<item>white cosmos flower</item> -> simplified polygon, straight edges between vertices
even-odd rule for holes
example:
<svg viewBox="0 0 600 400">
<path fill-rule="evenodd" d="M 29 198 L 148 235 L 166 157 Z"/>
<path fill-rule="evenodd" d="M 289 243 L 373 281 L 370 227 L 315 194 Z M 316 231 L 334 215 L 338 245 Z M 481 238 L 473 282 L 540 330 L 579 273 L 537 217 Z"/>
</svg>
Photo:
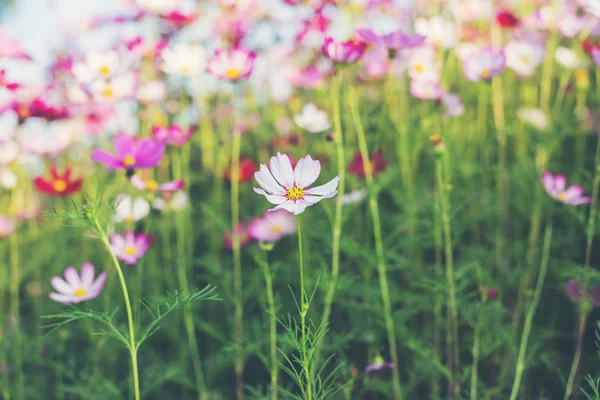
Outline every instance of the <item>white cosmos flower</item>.
<svg viewBox="0 0 600 400">
<path fill-rule="evenodd" d="M 337 176 L 326 184 L 309 189 L 307 188 L 316 181 L 319 176 L 321 169 L 320 162 L 312 159 L 310 155 L 300 159 L 294 170 L 287 155 L 278 154 L 270 159 L 270 170 L 265 164 L 261 164 L 260 170 L 253 175 L 261 188 L 254 188 L 255 192 L 265 196 L 268 201 L 277 206 L 271 210 L 284 209 L 296 215 L 301 214 L 309 206 L 317 203 L 322 199 L 334 197 L 337 193 L 338 183 L 341 177 Z"/>
<path fill-rule="evenodd" d="M 131 73 L 126 73 L 119 76 L 116 76 L 109 80 L 96 80 L 90 84 L 90 89 L 96 101 L 105 102 L 112 102 L 132 97 L 134 94 L 136 83 L 135 76 Z"/>
<path fill-rule="evenodd" d="M 310 132 L 315 133 L 321 132 L 326 130 L 330 128 L 331 124 L 329 120 L 325 111 L 319 110 L 313 103 L 307 103 L 303 108 L 300 114 L 295 115 L 294 120 L 298 126 Z"/>
<path fill-rule="evenodd" d="M 159 14 L 167 14 L 172 11 L 176 9 L 180 2 L 179 0 L 135 0 L 136 5 L 141 8 L 154 13 Z"/>
<path fill-rule="evenodd" d="M 600 0 L 588 0 L 588 3 L 586 8 L 585 9 L 586 12 L 600 18 Z"/>
<path fill-rule="evenodd" d="M 165 73 L 174 75 L 189 76 L 200 73 L 204 69 L 206 62 L 206 55 L 204 49 L 198 44 L 178 43 L 171 47 L 164 49 L 161 54 L 163 62 L 161 68 Z"/>
<path fill-rule="evenodd" d="M 150 205 L 147 200 L 141 197 L 132 198 L 131 196 L 125 196 L 121 195 L 117 200 L 114 218 L 115 222 L 133 222 L 138 221 L 147 216 L 150 210 Z"/>
<path fill-rule="evenodd" d="M 348 193 L 344 194 L 342 199 L 342 203 L 346 205 L 354 204 L 360 202 L 364 199 L 366 198 L 367 194 L 368 194 L 366 190 L 355 190 Z"/>
<path fill-rule="evenodd" d="M 119 66 L 119 54 L 113 50 L 105 52 L 91 52 L 86 55 L 85 61 L 74 65 L 72 70 L 75 77 L 80 83 L 88 83 L 97 78 L 101 78 L 104 79 L 109 78 L 115 74 Z"/>
<path fill-rule="evenodd" d="M 550 120 L 547 114 L 543 110 L 536 108 L 520 108 L 517 112 L 517 117 L 526 123 L 542 131 L 547 130 L 550 125 Z"/>
<path fill-rule="evenodd" d="M 189 202 L 188 196 L 186 191 L 181 190 L 173 194 L 168 192 L 164 192 L 161 197 L 155 198 L 152 202 L 152 208 L 165 212 L 182 210 L 182 209 L 186 208 Z"/>
<path fill-rule="evenodd" d="M 565 68 L 572 69 L 585 67 L 589 64 L 586 59 L 577 54 L 575 50 L 565 47 L 559 47 L 555 53 L 555 58 L 557 62 Z"/>
</svg>

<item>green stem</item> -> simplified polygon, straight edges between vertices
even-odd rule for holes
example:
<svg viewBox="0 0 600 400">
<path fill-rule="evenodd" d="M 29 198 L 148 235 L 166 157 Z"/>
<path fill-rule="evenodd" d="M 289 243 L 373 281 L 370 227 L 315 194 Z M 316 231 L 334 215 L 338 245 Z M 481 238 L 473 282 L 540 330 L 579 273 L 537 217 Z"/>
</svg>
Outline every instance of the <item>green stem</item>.
<svg viewBox="0 0 600 400">
<path fill-rule="evenodd" d="M 533 321 L 541 295 L 548 267 L 551 247 L 552 233 L 552 226 L 549 222 L 545 229 L 542 258 L 538 277 L 531 304 L 526 316 L 523 333 L 520 345 L 519 350 L 514 381 L 510 397 L 510 400 L 516 400 L 518 395 L 521 381 L 525 366 L 525 359 L 529 337 L 533 323 Z"/>
<path fill-rule="evenodd" d="M 132 309 L 127 287 L 123 273 L 119 262 L 116 257 L 106 234 L 96 219 L 95 224 L 95 228 L 99 235 L 101 240 L 107 249 L 118 275 L 125 303 L 127 315 L 129 332 L 129 347 L 132 366 L 133 381 L 134 385 L 135 400 L 140 400 L 140 391 L 138 367 L 137 354 L 138 347 L 136 343 L 134 323 Z"/>
<path fill-rule="evenodd" d="M 21 276 L 19 254 L 19 244 L 17 232 L 13 232 L 10 236 L 10 248 L 11 282 L 10 290 L 11 294 L 11 313 L 14 320 L 13 332 L 15 341 L 14 346 L 14 366 L 16 378 L 16 385 L 15 396 L 17 400 L 25 399 L 23 375 L 23 360 L 22 351 L 23 342 L 21 334 L 20 321 L 20 307 L 19 288 Z"/>
<path fill-rule="evenodd" d="M 232 154 L 231 167 L 231 215 L 232 239 L 234 287 L 235 307 L 235 334 L 236 350 L 235 363 L 236 385 L 236 395 L 238 400 L 243 400 L 244 396 L 243 389 L 243 372 L 244 366 L 243 343 L 243 303 L 242 280 L 240 240 L 240 236 L 237 232 L 239 221 L 239 172 L 241 140 L 241 134 L 238 130 L 237 125 L 239 121 L 239 111 L 236 104 L 234 107 L 233 130 Z"/>
<path fill-rule="evenodd" d="M 271 383 L 271 400 L 277 400 L 278 384 L 278 374 L 277 351 L 276 311 L 273 290 L 273 281 L 269 265 L 268 254 L 265 250 L 265 254 L 263 266 L 263 271 L 265 282 L 268 308 L 269 318 L 270 355 L 271 361 L 270 365 Z"/>
<path fill-rule="evenodd" d="M 448 288 L 448 298 L 449 332 L 448 337 L 450 338 L 452 346 L 452 360 L 453 372 L 451 373 L 452 387 L 452 392 L 457 396 L 460 392 L 460 383 L 459 379 L 460 367 L 459 352 L 458 317 L 455 287 L 455 282 L 453 262 L 453 252 L 451 232 L 450 211 L 448 194 L 449 190 L 445 181 L 443 173 L 443 160 L 441 155 L 436 155 L 436 170 L 437 188 L 440 201 L 440 216 L 442 224 L 446 270 L 446 277 Z"/>
<path fill-rule="evenodd" d="M 373 177 L 373 168 L 370 161 L 364 129 L 360 116 L 357 92 L 352 84 L 349 88 L 349 99 L 352 117 L 356 130 L 359 145 L 359 149 L 362 157 L 369 196 L 369 206 L 371 212 L 376 249 L 377 265 L 386 326 L 391 361 L 394 365 L 392 370 L 393 376 L 394 399 L 398 400 L 402 399 L 402 390 L 400 380 L 398 358 L 396 343 L 394 323 L 392 314 L 391 303 L 387 278 L 387 269 L 385 261 L 384 247 L 382 238 L 381 225 L 378 204 L 375 191 Z"/>
<path fill-rule="evenodd" d="M 582 292 L 587 290 L 592 251 L 598 200 L 600 184 L 600 140 L 597 141 L 595 160 L 595 173 L 593 182 L 592 197 L 586 233 L 587 238 L 585 260 L 583 274 L 583 282 L 581 288 Z M 579 318 L 576 348 L 565 392 L 564 400 L 568 400 L 573 392 L 573 387 L 576 380 L 579 369 L 583 347 L 584 333 L 590 309 L 586 301 L 581 301 L 579 309 Z"/>
<path fill-rule="evenodd" d="M 340 253 L 340 248 L 343 218 L 343 204 L 342 199 L 345 189 L 345 158 L 339 96 L 341 83 L 343 79 L 343 74 L 341 71 L 332 79 L 331 98 L 334 126 L 334 140 L 336 148 L 337 165 L 338 173 L 340 180 L 338 186 L 338 195 L 336 198 L 334 224 L 332 235 L 332 253 L 331 276 L 326 295 L 323 316 L 323 325 L 327 326 L 330 318 L 332 305 L 335 295 L 339 275 Z M 319 341 L 315 350 L 315 366 L 319 365 L 320 352 L 321 346 Z"/>
<path fill-rule="evenodd" d="M 303 253 L 301 223 L 301 218 L 299 214 L 297 217 L 298 236 L 299 258 L 300 282 L 301 287 L 300 300 L 301 329 L 302 341 L 302 362 L 306 383 L 306 387 L 305 391 L 306 399 L 311 400 L 312 398 L 312 388 L 310 364 L 307 347 L 306 324 L 306 317 L 309 307 L 307 295 L 305 291 L 304 278 Z"/>
</svg>

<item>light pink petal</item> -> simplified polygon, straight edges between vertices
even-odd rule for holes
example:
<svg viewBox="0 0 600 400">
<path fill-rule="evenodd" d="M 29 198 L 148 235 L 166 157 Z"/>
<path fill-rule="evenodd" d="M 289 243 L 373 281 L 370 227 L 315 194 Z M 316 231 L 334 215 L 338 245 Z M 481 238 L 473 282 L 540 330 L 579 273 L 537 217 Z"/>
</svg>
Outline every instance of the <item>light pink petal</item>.
<svg viewBox="0 0 600 400">
<path fill-rule="evenodd" d="M 81 272 L 81 283 L 84 288 L 88 288 L 92 283 L 94 279 L 94 274 L 95 272 L 94 267 L 91 263 L 87 262 L 82 265 Z"/>
<path fill-rule="evenodd" d="M 141 177 L 136 174 L 135 174 L 131 177 L 130 181 L 132 185 L 138 189 L 143 190 L 145 190 L 146 186 L 144 181 Z"/>
<path fill-rule="evenodd" d="M 49 298 L 55 301 L 65 304 L 67 304 L 75 302 L 74 300 L 75 300 L 73 296 L 54 293 L 49 293 Z"/>
<path fill-rule="evenodd" d="M 88 298 L 93 298 L 97 296 L 102 290 L 104 286 L 107 277 L 107 273 L 108 272 L 104 271 L 103 272 L 99 274 L 97 279 L 89 286 L 87 296 L 92 296 Z"/>
<path fill-rule="evenodd" d="M 558 194 L 564 191 L 566 186 L 566 178 L 562 175 L 555 175 L 554 178 L 554 188 Z"/>
<path fill-rule="evenodd" d="M 577 185 L 571 185 L 564 193 L 564 201 L 567 203 L 580 197 L 584 194 L 584 190 L 581 186 Z"/>
<path fill-rule="evenodd" d="M 72 267 L 69 267 L 65 270 L 64 275 L 66 280 L 68 284 L 72 287 L 73 287 L 77 288 L 81 286 L 81 281 L 78 273 L 76 269 Z"/>
<path fill-rule="evenodd" d="M 75 289 L 72 287 L 60 277 L 53 277 L 50 281 L 51 284 L 55 290 L 63 294 L 72 294 Z"/>
<path fill-rule="evenodd" d="M 183 180 L 179 180 L 175 181 L 169 182 L 159 185 L 158 188 L 159 191 L 168 192 L 180 190 L 184 188 L 185 184 Z"/>
</svg>

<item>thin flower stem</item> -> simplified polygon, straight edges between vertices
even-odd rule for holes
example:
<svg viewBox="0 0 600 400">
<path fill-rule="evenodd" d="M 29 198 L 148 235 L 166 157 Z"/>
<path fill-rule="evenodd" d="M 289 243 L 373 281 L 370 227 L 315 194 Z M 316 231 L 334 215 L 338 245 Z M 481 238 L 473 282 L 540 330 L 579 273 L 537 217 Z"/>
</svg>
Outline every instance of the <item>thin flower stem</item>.
<svg viewBox="0 0 600 400">
<path fill-rule="evenodd" d="M 471 389 L 470 396 L 471 400 L 477 400 L 478 380 L 478 367 L 480 352 L 480 343 L 484 314 L 483 302 L 487 299 L 487 294 L 480 289 L 481 295 L 481 302 L 474 333 L 472 352 L 473 361 L 472 359 L 471 378 Z M 482 286 L 482 277 L 481 268 L 478 267 L 478 283 L 481 288 Z"/>
<path fill-rule="evenodd" d="M 525 366 L 525 358 L 528 344 L 528 340 L 530 335 L 534 317 L 539 303 L 549 262 L 551 248 L 552 234 L 552 226 L 549 221 L 546 226 L 544 235 L 542 259 L 537 281 L 531 304 L 527 313 L 517 359 L 515 376 L 511 393 L 510 400 L 516 400 L 518 396 L 521 381 Z"/>
<path fill-rule="evenodd" d="M 460 365 L 459 354 L 458 315 L 455 288 L 455 282 L 453 262 L 453 253 L 450 216 L 450 211 L 448 195 L 449 189 L 443 175 L 443 160 L 441 156 L 436 156 L 436 170 L 437 188 L 440 201 L 440 217 L 442 225 L 446 271 L 446 277 L 448 288 L 448 314 L 449 330 L 448 337 L 452 345 L 452 356 L 451 358 L 453 370 L 451 374 L 452 391 L 454 395 L 460 394 L 460 383 L 459 379 Z"/>
<path fill-rule="evenodd" d="M 391 303 L 387 278 L 387 270 L 385 260 L 384 247 L 382 238 L 380 218 L 378 204 L 375 191 L 373 177 L 373 168 L 370 161 L 364 129 L 360 116 L 357 93 L 355 88 L 351 85 L 349 88 L 349 98 L 351 113 L 356 130 L 359 145 L 359 149 L 362 157 L 369 196 L 369 205 L 372 217 L 373 227 L 373 232 L 375 240 L 378 273 L 379 277 L 381 294 L 384 307 L 384 313 L 391 361 L 394 365 L 392 369 L 393 376 L 394 398 L 398 400 L 402 399 L 402 390 L 398 367 L 398 357 L 396 343 L 394 323 L 392 315 Z"/>
<path fill-rule="evenodd" d="M 233 264 L 235 308 L 235 334 L 236 350 L 235 363 L 236 385 L 236 396 L 238 400 L 243 400 L 244 396 L 243 389 L 243 371 L 244 367 L 243 342 L 243 302 L 240 239 L 237 230 L 239 223 L 239 172 L 241 140 L 241 134 L 238 130 L 239 116 L 238 103 L 234 107 L 232 152 L 231 169 L 231 215 L 232 237 Z M 237 99 L 237 86 L 236 91 L 235 99 Z"/>
<path fill-rule="evenodd" d="M 15 399 L 20 400 L 25 398 L 23 375 L 23 360 L 22 351 L 23 342 L 21 334 L 20 321 L 20 309 L 19 288 L 21 276 L 19 254 L 19 239 L 16 232 L 10 235 L 10 246 L 11 284 L 11 314 L 14 319 L 13 326 L 15 341 L 14 350 L 14 355 L 16 382 Z"/>
<path fill-rule="evenodd" d="M 301 333 L 302 337 L 302 362 L 306 383 L 305 395 L 307 400 L 312 400 L 312 386 L 310 366 L 310 361 L 308 355 L 306 329 L 306 316 L 308 312 L 309 304 L 307 304 L 308 297 L 305 291 L 304 277 L 303 253 L 301 223 L 301 218 L 299 214 L 297 217 L 298 237 L 299 260 L 300 280 L 301 291 L 300 296 Z"/>
<path fill-rule="evenodd" d="M 337 166 L 339 178 L 338 190 L 339 194 L 336 198 L 334 224 L 332 236 L 332 252 L 331 275 L 325 299 L 323 318 L 324 327 L 328 325 L 331 313 L 331 309 L 335 294 L 339 275 L 340 255 L 340 247 L 343 219 L 343 204 L 342 199 L 345 189 L 345 158 L 341 117 L 340 108 L 340 88 L 343 77 L 343 72 L 341 71 L 332 79 L 331 98 L 334 127 L 334 140 L 336 148 Z M 314 363 L 316 368 L 319 363 L 321 345 L 322 341 L 316 344 Z"/>
<path fill-rule="evenodd" d="M 199 400 L 207 400 L 207 395 L 205 382 L 202 367 L 200 353 L 198 346 L 191 304 L 186 304 L 183 309 L 184 315 L 184 321 L 188 342 L 198 397 Z M 185 246 L 186 234 L 185 218 L 182 210 L 176 213 L 176 228 L 177 258 L 178 262 L 176 267 L 178 276 L 179 285 L 184 294 L 189 294 L 188 278 L 186 273 L 187 259 Z M 175 151 L 173 155 L 173 172 L 174 178 L 178 180 L 183 178 L 183 167 L 181 157 L 181 152 Z"/>
<path fill-rule="evenodd" d="M 597 141 L 595 160 L 595 172 L 592 191 L 592 197 L 586 233 L 587 238 L 585 260 L 583 272 L 583 277 L 582 290 L 587 291 L 588 282 L 592 251 L 598 200 L 600 185 L 600 140 Z M 584 334 L 590 309 L 586 302 L 582 301 L 579 308 L 579 319 L 577 337 L 576 349 L 572 363 L 569 376 L 566 387 L 564 400 L 568 400 L 572 396 L 573 389 L 578 373 L 582 354 Z"/>
<path fill-rule="evenodd" d="M 270 359 L 271 358 L 270 370 L 271 378 L 271 400 L 277 400 L 278 384 L 278 374 L 277 351 L 277 335 L 276 326 L 277 322 L 275 304 L 273 290 L 273 281 L 269 265 L 268 252 L 264 251 L 265 256 L 263 266 L 263 271 L 265 282 L 268 308 L 269 318 Z"/>
<path fill-rule="evenodd" d="M 138 349 L 136 341 L 134 323 L 132 309 L 128 291 L 126 283 L 120 264 L 113 251 L 107 236 L 96 219 L 95 224 L 96 230 L 101 240 L 107 249 L 114 266 L 117 272 L 124 298 L 126 308 L 129 332 L 129 342 L 130 358 L 131 358 L 135 400 L 140 400 L 140 391 L 137 352 Z"/>
</svg>

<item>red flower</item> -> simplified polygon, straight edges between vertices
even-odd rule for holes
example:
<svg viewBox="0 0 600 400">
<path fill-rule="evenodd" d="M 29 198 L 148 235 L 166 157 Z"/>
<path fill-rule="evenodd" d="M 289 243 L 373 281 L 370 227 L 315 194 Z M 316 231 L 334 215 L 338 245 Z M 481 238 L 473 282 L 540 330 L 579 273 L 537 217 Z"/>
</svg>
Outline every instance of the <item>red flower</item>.
<svg viewBox="0 0 600 400">
<path fill-rule="evenodd" d="M 40 176 L 34 179 L 34 186 L 41 192 L 53 196 L 67 196 L 80 190 L 81 190 L 83 179 L 81 178 L 72 181 L 71 173 L 72 171 L 70 167 L 67 167 L 62 175 L 58 174 L 55 166 L 50 168 L 50 178 L 46 179 Z"/>
<path fill-rule="evenodd" d="M 584 52 L 590 56 L 592 55 L 592 50 L 595 49 L 600 49 L 600 45 L 595 41 L 589 40 L 591 39 L 587 39 L 582 42 L 582 45 Z"/>
<path fill-rule="evenodd" d="M 244 156 L 240 158 L 239 173 L 239 182 L 248 182 L 252 181 L 253 175 L 258 169 L 256 163 L 250 158 Z M 231 168 L 228 168 L 225 172 L 226 179 L 231 180 Z"/>
<path fill-rule="evenodd" d="M 499 25 L 505 28 L 513 28 L 519 25 L 519 20 L 512 12 L 505 10 L 501 11 L 499 11 L 496 16 L 496 20 Z"/>
<path fill-rule="evenodd" d="M 364 164 L 362 156 L 360 153 L 356 153 L 354 157 L 348 167 L 350 173 L 362 179 L 365 179 L 365 175 Z M 373 176 L 375 176 L 382 171 L 386 169 L 387 163 L 383 158 L 382 151 L 377 151 L 370 156 L 370 160 L 373 172 Z"/>
</svg>

